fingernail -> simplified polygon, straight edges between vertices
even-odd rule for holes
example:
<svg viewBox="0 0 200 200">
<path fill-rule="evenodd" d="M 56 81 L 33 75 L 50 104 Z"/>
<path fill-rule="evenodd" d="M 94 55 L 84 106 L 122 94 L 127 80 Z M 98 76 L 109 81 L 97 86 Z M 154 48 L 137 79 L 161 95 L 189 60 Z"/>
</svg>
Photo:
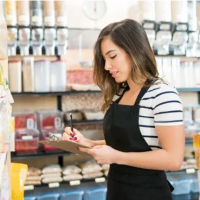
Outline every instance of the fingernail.
<svg viewBox="0 0 200 200">
<path fill-rule="evenodd" d="M 95 146 L 90 146 L 93 148 Z"/>
<path fill-rule="evenodd" d="M 70 133 L 70 136 L 73 136 L 73 133 Z"/>
<path fill-rule="evenodd" d="M 77 140 L 77 137 L 74 137 L 74 140 Z"/>
<path fill-rule="evenodd" d="M 68 139 L 73 140 L 73 138 L 70 138 Z"/>
<path fill-rule="evenodd" d="M 80 150 L 78 146 L 77 148 L 79 150 Z"/>
</svg>

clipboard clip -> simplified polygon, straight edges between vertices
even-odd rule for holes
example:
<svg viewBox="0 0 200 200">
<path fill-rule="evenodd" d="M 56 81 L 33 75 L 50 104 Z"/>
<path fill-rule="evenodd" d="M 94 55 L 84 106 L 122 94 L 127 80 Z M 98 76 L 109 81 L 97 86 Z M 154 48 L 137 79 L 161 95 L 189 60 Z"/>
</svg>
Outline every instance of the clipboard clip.
<svg viewBox="0 0 200 200">
<path fill-rule="evenodd" d="M 52 133 L 49 133 L 49 137 L 48 141 L 60 141 L 60 138 L 56 136 Z"/>
</svg>

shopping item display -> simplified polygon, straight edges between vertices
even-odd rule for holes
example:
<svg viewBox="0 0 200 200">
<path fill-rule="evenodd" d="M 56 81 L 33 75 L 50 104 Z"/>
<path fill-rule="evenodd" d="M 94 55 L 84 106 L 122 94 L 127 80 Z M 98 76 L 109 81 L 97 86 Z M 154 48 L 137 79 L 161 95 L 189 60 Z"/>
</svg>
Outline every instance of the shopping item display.
<svg viewBox="0 0 200 200">
<path fill-rule="evenodd" d="M 41 176 L 40 178 L 41 171 L 40 169 L 32 167 L 29 167 L 27 174 L 26 181 L 25 180 L 25 185 L 40 185 L 41 183 Z"/>
<path fill-rule="evenodd" d="M 15 56 L 19 52 L 21 56 L 26 56 L 32 53 L 36 56 L 39 56 L 43 54 L 50 56 L 57 55 L 66 55 L 67 51 L 68 43 L 68 34 L 66 10 L 66 1 L 29 1 L 5 1 L 5 10 L 6 20 L 8 27 L 8 35 L 9 39 L 8 54 L 10 56 Z M 19 46 L 17 46 L 19 42 Z"/>
<path fill-rule="evenodd" d="M 12 92 L 16 93 L 27 92 L 62 92 L 66 91 L 67 83 L 67 76 L 66 61 L 59 60 L 50 62 L 49 60 L 35 60 L 34 62 L 34 57 L 23 57 L 23 59 L 21 60 L 10 60 L 9 63 L 9 76 L 11 93 Z M 59 81 L 56 80 L 61 80 Z"/>
<path fill-rule="evenodd" d="M 42 183 L 47 183 L 62 182 L 63 180 L 61 176 L 62 169 L 61 168 L 59 165 L 53 164 L 55 165 L 49 165 L 43 168 L 42 171 L 42 175 L 40 176 L 42 180 L 41 179 Z M 47 175 L 49 176 L 44 176 Z"/>
</svg>

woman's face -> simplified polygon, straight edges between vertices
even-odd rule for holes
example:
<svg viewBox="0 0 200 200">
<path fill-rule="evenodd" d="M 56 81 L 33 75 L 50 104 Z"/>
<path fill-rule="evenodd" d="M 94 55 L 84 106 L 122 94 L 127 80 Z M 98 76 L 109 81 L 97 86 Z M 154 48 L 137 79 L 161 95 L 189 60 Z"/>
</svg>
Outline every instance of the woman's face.
<svg viewBox="0 0 200 200">
<path fill-rule="evenodd" d="M 114 44 L 110 38 L 105 38 L 101 43 L 101 51 L 105 61 L 105 70 L 109 71 L 110 75 L 115 79 L 115 81 L 119 83 L 124 82 L 131 78 L 131 60 L 128 54 L 122 49 L 115 44 Z"/>
</svg>

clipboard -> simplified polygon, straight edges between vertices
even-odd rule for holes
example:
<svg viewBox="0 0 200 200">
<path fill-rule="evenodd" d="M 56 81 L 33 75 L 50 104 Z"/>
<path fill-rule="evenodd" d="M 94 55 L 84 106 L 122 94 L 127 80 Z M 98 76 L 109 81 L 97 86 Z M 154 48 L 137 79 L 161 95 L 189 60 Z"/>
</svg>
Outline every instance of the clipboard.
<svg viewBox="0 0 200 200">
<path fill-rule="evenodd" d="M 90 156 L 90 155 L 84 152 L 78 150 L 78 147 L 87 148 L 92 148 L 88 145 L 81 144 L 73 141 L 65 140 L 52 141 L 44 140 L 43 140 L 38 142 L 40 143 L 54 147 L 70 152 L 72 152 L 72 153 L 84 156 Z"/>
</svg>

